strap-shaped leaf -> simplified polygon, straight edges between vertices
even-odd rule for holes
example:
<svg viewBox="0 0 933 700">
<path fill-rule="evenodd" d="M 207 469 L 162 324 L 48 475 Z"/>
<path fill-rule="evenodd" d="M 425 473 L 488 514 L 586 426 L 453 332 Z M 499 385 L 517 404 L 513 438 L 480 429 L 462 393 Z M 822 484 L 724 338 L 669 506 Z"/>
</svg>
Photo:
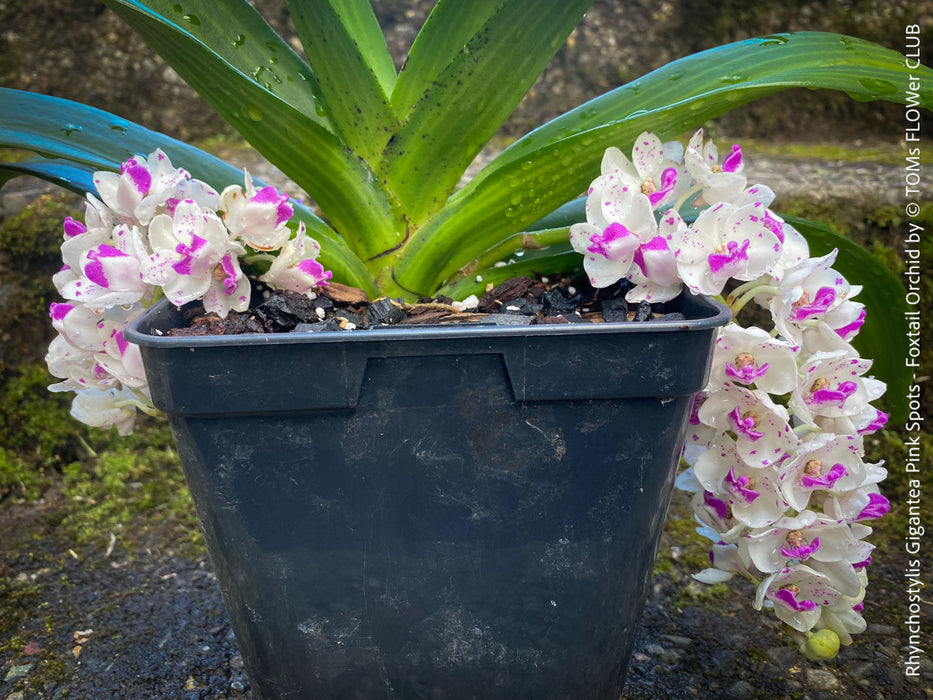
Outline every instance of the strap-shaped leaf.
<svg viewBox="0 0 933 700">
<path fill-rule="evenodd" d="M 583 257 L 568 258 L 567 253 L 572 250 L 569 243 L 569 230 L 572 225 L 585 220 L 586 197 L 581 197 L 566 204 L 529 226 L 523 231 L 511 235 L 496 244 L 461 270 L 441 288 L 440 293 L 456 298 L 461 298 L 473 293 L 478 293 L 490 282 L 497 283 L 511 276 L 533 273 L 542 274 L 571 273 L 582 267 Z M 551 257 L 558 261 L 556 267 L 549 261 Z"/>
<path fill-rule="evenodd" d="M 175 70 L 263 155 L 312 196 L 358 257 L 367 259 L 397 245 L 401 240 L 394 211 L 378 180 L 339 138 L 237 69 L 185 29 L 132 0 L 105 0 L 110 7 L 171 64 Z"/>
<path fill-rule="evenodd" d="M 388 99 L 394 86 L 396 74 L 384 37 L 368 0 L 289 0 L 288 4 L 294 23 L 319 82 L 336 133 L 367 162 L 374 162 L 398 125 Z"/>
<path fill-rule="evenodd" d="M 468 165 L 512 111 L 580 19 L 593 0 L 502 0 L 495 13 L 424 90 L 423 95 L 410 111 L 401 127 L 386 150 L 386 159 L 379 170 L 403 205 L 415 226 L 442 206 Z"/>
<path fill-rule="evenodd" d="M 132 155 L 150 153 L 159 147 L 167 153 L 174 164 L 187 170 L 195 177 L 218 189 L 242 181 L 242 171 L 200 149 L 157 132 L 145 128 L 111 113 L 61 98 L 0 87 L 0 146 L 32 151 L 52 159 L 59 159 L 87 167 L 89 171 L 106 169 L 117 170 L 120 164 Z"/>
<path fill-rule="evenodd" d="M 405 63 L 400 73 L 391 97 L 393 108 L 400 118 L 406 117 L 412 108 L 424 95 L 425 89 L 433 83 L 495 12 L 500 0 L 438 0 L 412 45 Z"/>
<path fill-rule="evenodd" d="M 885 397 L 893 422 L 902 423 L 907 417 L 907 389 L 912 380 L 911 370 L 904 363 L 908 333 L 907 321 L 904 314 L 909 308 L 905 300 L 906 293 L 901 281 L 882 261 L 860 246 L 820 223 L 796 217 L 784 217 L 786 221 L 804 235 L 808 242 L 811 256 L 822 256 L 835 249 L 839 251 L 833 267 L 852 284 L 863 285 L 863 289 L 854 300 L 866 306 L 866 322 L 852 343 L 861 355 L 873 359 L 872 374 L 888 384 Z"/>
<path fill-rule="evenodd" d="M 21 176 L 31 176 L 39 178 L 82 196 L 86 193 L 94 190 L 93 177 L 93 169 L 78 165 L 67 161 L 47 159 L 40 157 L 33 157 L 18 162 L 0 163 L 0 187 L 11 179 Z"/>
<path fill-rule="evenodd" d="M 497 285 L 510 278 L 522 276 L 533 276 L 562 275 L 574 272 L 582 267 L 582 256 L 573 249 L 567 242 L 553 245 L 544 250 L 528 250 L 523 257 L 510 259 L 506 265 L 495 267 L 479 267 L 469 275 L 458 278 L 440 289 L 439 293 L 455 299 L 463 299 L 472 294 L 481 295 L 483 290 L 490 284 Z"/>
<path fill-rule="evenodd" d="M 589 103 L 595 112 L 576 113 L 575 122 L 592 121 L 590 130 L 579 131 L 572 119 L 561 117 L 536 131 L 501 154 L 487 168 L 451 198 L 447 206 L 420 229 L 405 246 L 395 275 L 411 288 L 438 285 L 500 240 L 530 224 L 583 192 L 598 173 L 603 152 L 610 145 L 628 149 L 638 133 L 649 129 L 665 139 L 695 128 L 707 120 L 764 95 L 799 86 L 841 89 L 862 99 L 910 100 L 904 58 L 895 52 L 867 43 L 863 51 L 849 52 L 840 35 L 806 34 L 803 58 L 798 59 L 795 51 L 769 57 L 768 51 L 798 44 L 771 44 L 772 38 L 742 42 L 684 59 L 640 79 L 638 92 L 615 92 Z M 925 87 L 915 98 L 923 107 L 933 106 L 933 87 Z M 933 86 L 933 71 L 925 67 L 911 72 L 926 86 Z M 735 63 L 746 65 L 746 75 L 755 74 L 755 78 L 733 84 Z M 687 81 L 670 69 L 685 61 L 694 69 Z M 824 47 L 829 69 L 814 58 L 817 45 Z M 683 84 L 679 99 L 671 91 L 670 83 Z M 627 105 L 664 105 L 653 109 L 622 105 L 623 98 Z M 663 98 L 652 98 L 654 88 L 662 92 Z M 757 41 L 766 41 L 763 51 Z M 625 115 L 614 122 L 611 117 Z"/>
<path fill-rule="evenodd" d="M 320 90 L 317 80 L 310 67 L 273 29 L 247 0 L 131 0 L 123 4 L 142 6 L 180 26 L 243 74 L 250 76 L 258 83 L 328 130 L 335 131 L 319 98 Z"/>
<path fill-rule="evenodd" d="M 491 169 L 532 153 L 543 145 L 586 130 L 670 105 L 681 105 L 682 111 L 700 111 L 710 99 L 724 103 L 721 113 L 772 92 L 791 87 L 840 89 L 861 102 L 879 99 L 905 103 L 911 76 L 925 75 L 915 99 L 926 108 L 933 106 L 933 85 L 929 69 L 909 70 L 901 54 L 868 41 L 843 35 L 821 32 L 800 32 L 754 38 L 714 48 L 672 62 L 632 82 L 589 101 L 538 128 L 506 149 Z"/>
</svg>

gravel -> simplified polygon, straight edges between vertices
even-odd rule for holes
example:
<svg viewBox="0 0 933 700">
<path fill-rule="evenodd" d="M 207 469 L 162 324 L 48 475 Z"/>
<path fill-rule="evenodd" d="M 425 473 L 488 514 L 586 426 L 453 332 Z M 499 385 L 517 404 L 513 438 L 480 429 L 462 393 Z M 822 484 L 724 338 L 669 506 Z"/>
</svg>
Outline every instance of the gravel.
<svg viewBox="0 0 933 700">
<path fill-rule="evenodd" d="M 54 524 L 65 501 L 52 490 L 39 502 L 7 503 L 0 509 L 0 527 L 7 534 L 0 546 L 1 607 L 28 604 L 34 612 L 13 629 L 0 630 L 0 700 L 76 698 L 176 698 L 185 700 L 253 697 L 209 562 L 204 558 L 186 559 L 164 553 L 172 542 L 153 539 L 133 545 L 120 538 L 108 555 L 109 543 L 76 551 L 56 533 Z M 681 560 L 671 532 L 666 531 L 661 544 L 662 573 L 657 573 L 641 620 L 623 698 L 634 700 L 692 698 L 729 698 L 886 700 L 904 698 L 933 698 L 933 664 L 925 661 L 920 679 L 906 679 L 901 667 L 905 633 L 885 600 L 903 568 L 897 553 L 876 562 L 867 616 L 875 622 L 832 662 L 815 663 L 804 660 L 774 617 L 755 612 L 750 605 L 751 584 L 738 586 L 743 595 L 715 596 L 690 579 L 691 568 Z M 689 517 L 687 497 L 676 493 L 668 526 Z M 143 521 L 134 529 L 155 531 Z"/>
</svg>

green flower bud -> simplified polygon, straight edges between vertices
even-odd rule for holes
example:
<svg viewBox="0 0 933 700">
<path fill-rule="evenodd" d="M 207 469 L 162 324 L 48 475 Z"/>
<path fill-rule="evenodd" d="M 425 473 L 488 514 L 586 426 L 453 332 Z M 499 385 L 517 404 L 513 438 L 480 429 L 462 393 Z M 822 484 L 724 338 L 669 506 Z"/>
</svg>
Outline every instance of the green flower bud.
<svg viewBox="0 0 933 700">
<path fill-rule="evenodd" d="M 840 646 L 840 639 L 837 633 L 829 629 L 822 629 L 808 636 L 807 640 L 802 651 L 808 659 L 815 661 L 825 661 L 833 659 L 838 653 Z"/>
</svg>

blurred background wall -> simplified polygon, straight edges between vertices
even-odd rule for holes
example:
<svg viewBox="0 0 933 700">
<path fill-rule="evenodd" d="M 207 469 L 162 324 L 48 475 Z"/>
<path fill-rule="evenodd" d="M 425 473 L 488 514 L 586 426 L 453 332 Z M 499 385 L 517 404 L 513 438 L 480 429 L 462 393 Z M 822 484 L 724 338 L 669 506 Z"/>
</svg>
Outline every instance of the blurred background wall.
<svg viewBox="0 0 933 700">
<path fill-rule="evenodd" d="M 505 128 L 507 133 L 519 134 L 572 107 L 677 58 L 727 42 L 771 33 L 807 30 L 835 31 L 875 41 L 894 49 L 903 50 L 904 26 L 917 23 L 924 27 L 923 46 L 933 47 L 933 0 L 788 0 L 782 3 L 753 3 L 736 0 L 598 0 Z M 227 127 L 175 74 L 101 3 L 94 0 L 0 0 L 0 85 L 47 93 L 91 104 L 179 138 L 196 139 L 225 131 Z M 894 105 L 860 105 L 842 95 L 797 90 L 752 104 L 716 121 L 719 131 L 731 137 L 792 138 L 796 140 L 897 138 L 903 111 Z M 374 0 L 375 9 L 386 31 L 388 44 L 399 65 L 432 3 L 428 0 Z M 298 48 L 284 0 L 255 0 L 254 5 Z"/>
</svg>

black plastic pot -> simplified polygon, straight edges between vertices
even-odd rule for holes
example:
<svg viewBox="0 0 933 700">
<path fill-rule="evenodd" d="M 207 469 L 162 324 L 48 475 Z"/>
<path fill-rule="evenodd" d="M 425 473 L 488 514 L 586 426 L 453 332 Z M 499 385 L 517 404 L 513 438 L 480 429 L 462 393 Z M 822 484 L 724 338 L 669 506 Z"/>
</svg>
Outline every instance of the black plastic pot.
<svg viewBox="0 0 933 700">
<path fill-rule="evenodd" d="M 254 691 L 263 698 L 615 698 L 622 685 L 658 545 L 692 396 L 705 384 L 716 328 L 728 321 L 728 310 L 706 299 L 685 298 L 687 321 L 521 327 L 399 327 L 353 332 L 169 339 L 157 334 L 180 320 L 166 303 L 155 307 L 127 334 L 142 350 L 154 402 L 169 415 L 212 559 Z"/>
</svg>

